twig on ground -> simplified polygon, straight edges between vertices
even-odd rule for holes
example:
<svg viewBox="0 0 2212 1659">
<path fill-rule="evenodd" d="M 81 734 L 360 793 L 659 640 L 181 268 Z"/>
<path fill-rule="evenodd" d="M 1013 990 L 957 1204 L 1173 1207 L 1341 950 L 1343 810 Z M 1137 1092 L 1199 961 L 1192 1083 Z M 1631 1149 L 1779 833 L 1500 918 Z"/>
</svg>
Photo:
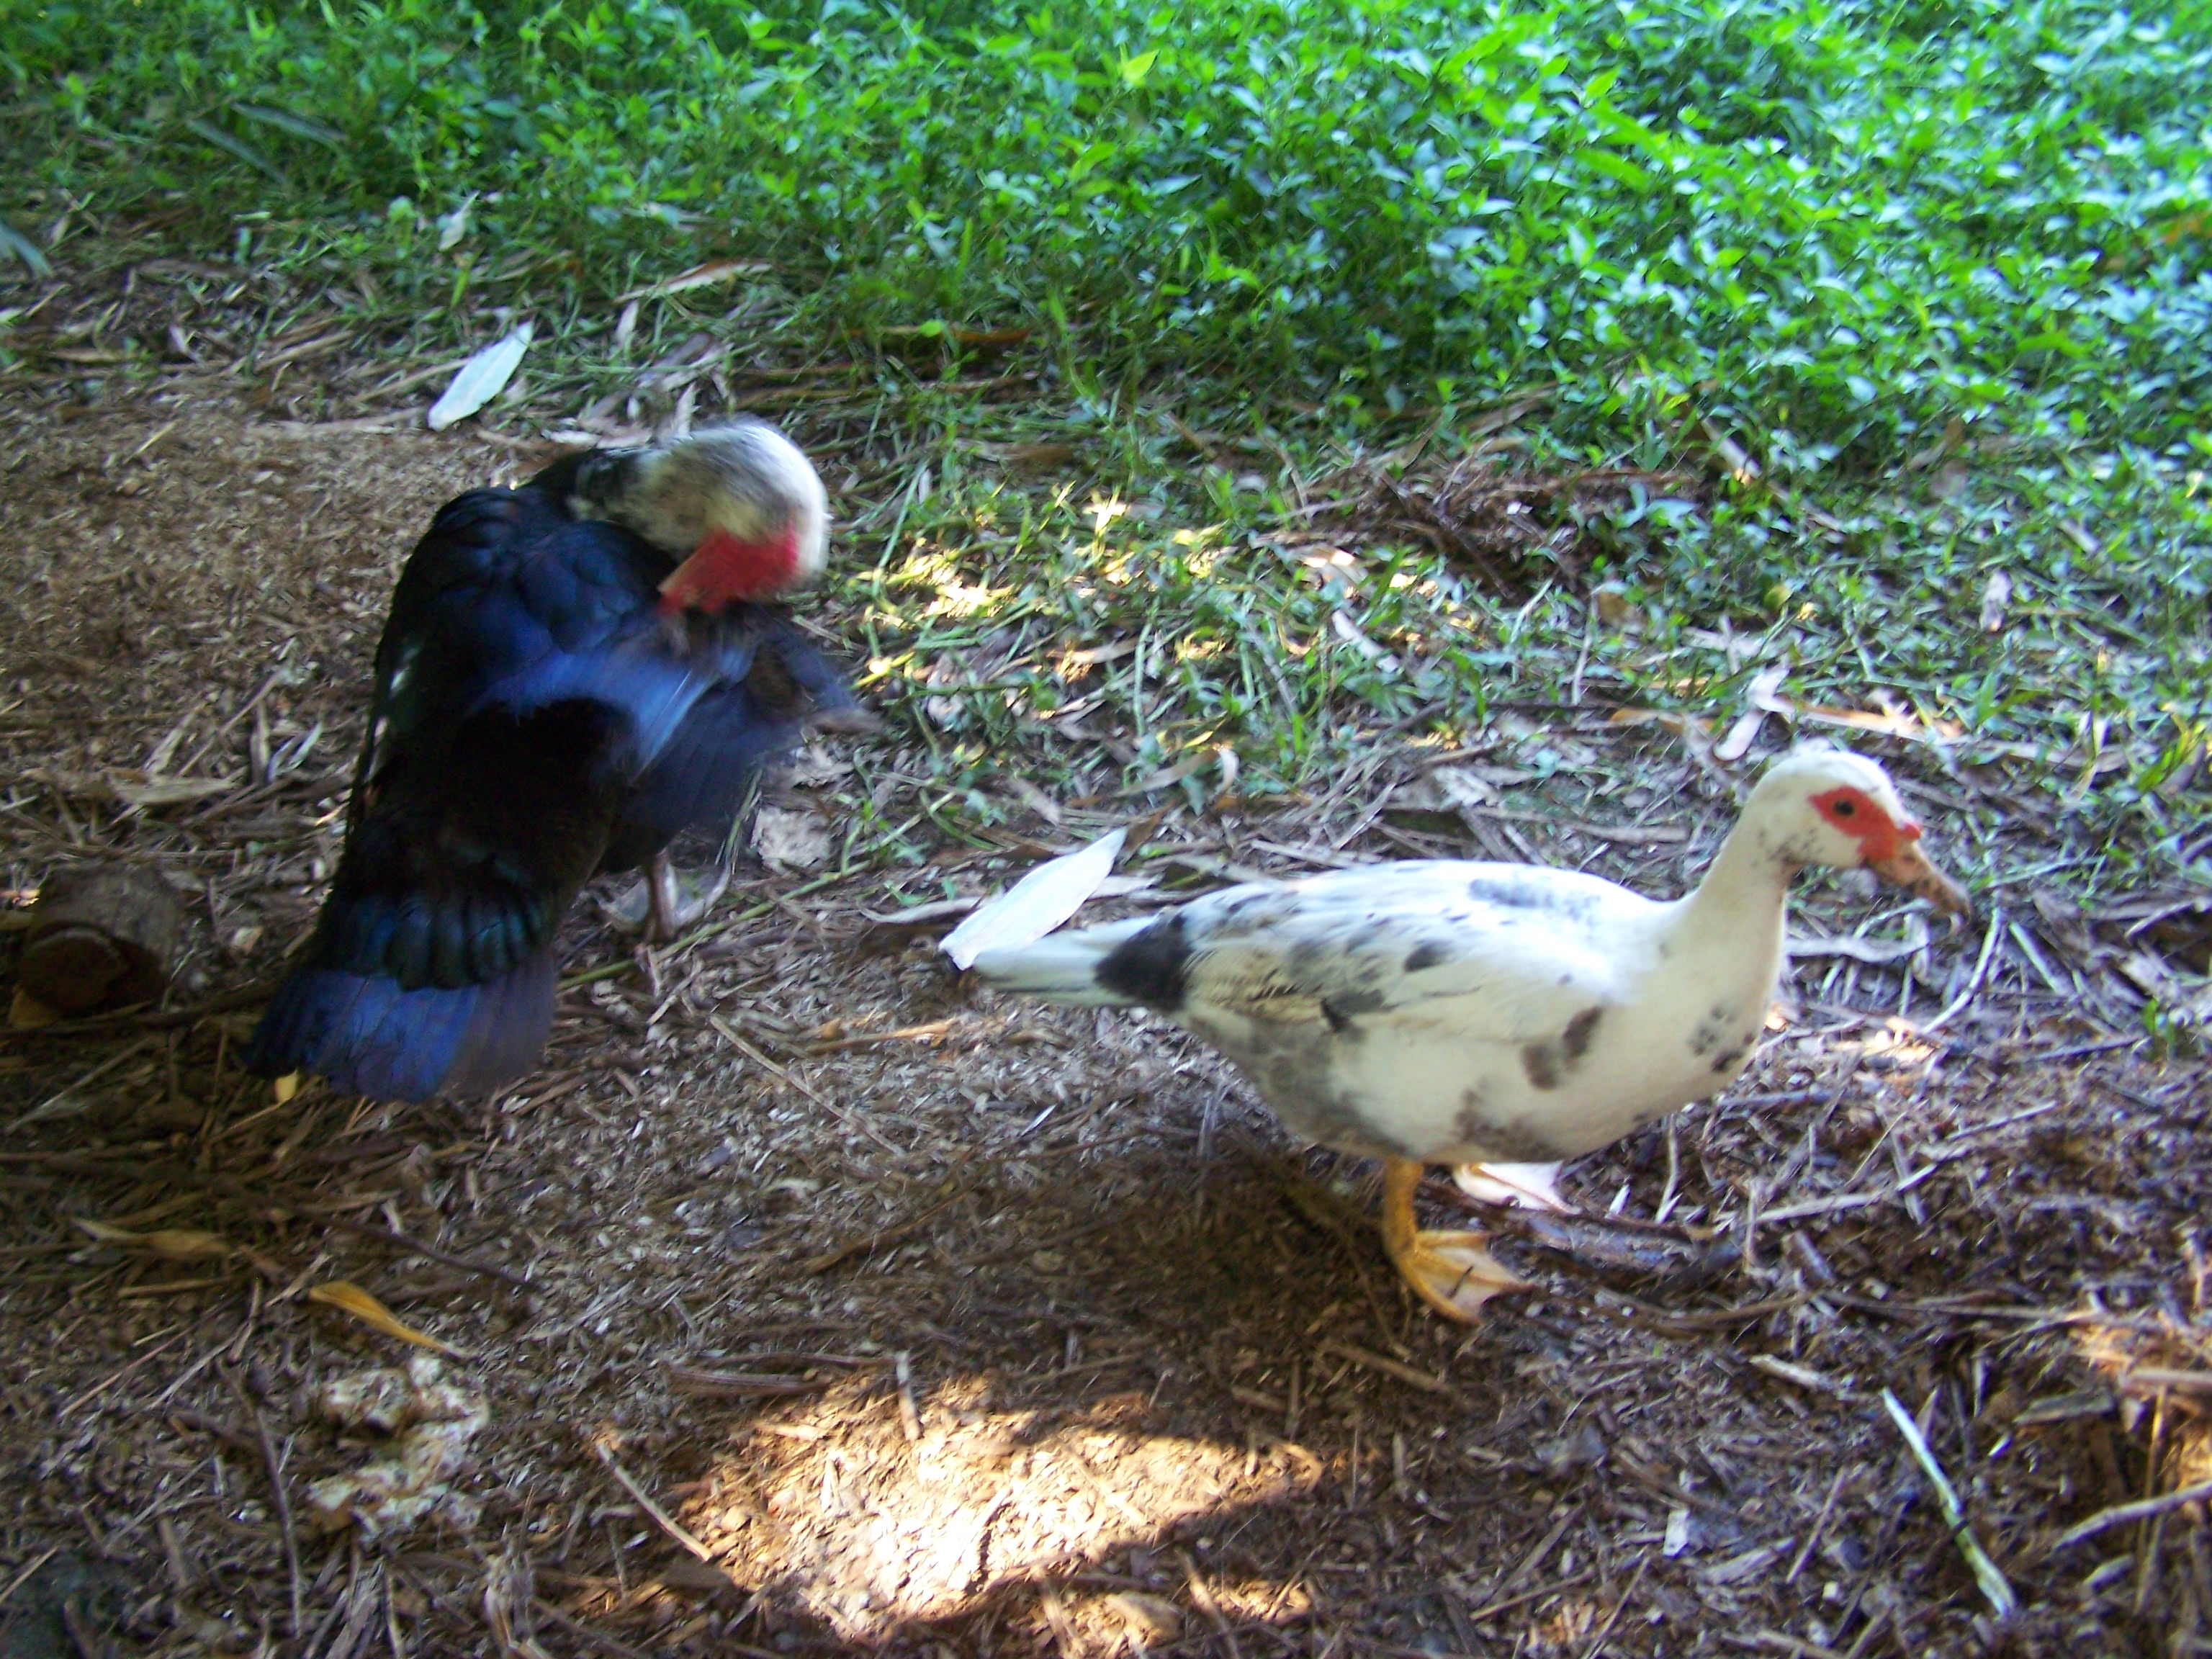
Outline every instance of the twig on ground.
<svg viewBox="0 0 2212 1659">
<path fill-rule="evenodd" d="M 1583 1659 L 1596 1659 L 1615 1625 L 1639 1586 L 1653 1559 L 1648 1550 L 1642 1556 L 1631 1582 L 1614 1604 L 1612 1610 L 1597 1631 L 1589 1647 L 1584 1650 Z"/>
<path fill-rule="evenodd" d="M 605 1444 L 595 1444 L 594 1449 L 616 1480 L 640 1505 L 644 1513 L 672 1539 L 701 1561 L 711 1564 L 715 1560 L 713 1553 L 668 1514 L 617 1461 Z"/>
<path fill-rule="evenodd" d="M 1885 1388 L 1881 1395 L 1885 1407 L 1935 1490 L 1954 1540 L 1967 1559 L 1979 1588 L 1999 1618 L 2008 1617 L 2018 1604 L 2012 1589 L 1972 1531 L 1957 1492 L 1937 1462 L 1917 1423 L 1892 1391 Z"/>
<path fill-rule="evenodd" d="M 1984 978 L 1996 944 L 2004 930 L 2004 915 L 2001 908 L 1992 905 L 1982 948 L 1976 966 L 1957 997 L 1918 1029 L 1923 1035 L 1940 1030 L 1970 1003 L 1978 993 Z"/>
<path fill-rule="evenodd" d="M 1242 1659 L 1242 1650 L 1226 1619 L 1190 1553 L 1186 1550 L 1178 1553 L 1194 1602 L 1206 1617 L 1224 1644 L 1231 1659 Z"/>
<path fill-rule="evenodd" d="M 303 1616 L 303 1594 L 296 1530 L 284 1481 L 281 1458 L 265 1421 L 233 1379 L 257 1435 L 279 1523 L 289 1589 L 289 1630 L 295 1640 L 301 1632 Z"/>
<path fill-rule="evenodd" d="M 1332 1353 L 1362 1367 L 1388 1375 L 1424 1391 L 1447 1396 L 1454 1393 L 1448 1382 L 1436 1376 L 1350 1344 L 1333 1341 L 1320 1345 L 1322 1352 Z"/>
<path fill-rule="evenodd" d="M 2149 1498 L 2106 1508 L 2061 1534 L 2051 1546 L 2054 1553 L 2115 1528 L 2156 1517 L 2191 1503 L 2212 1498 L 2212 1480 L 2207 1480 Z"/>
<path fill-rule="evenodd" d="M 1468 1616 L 1471 1622 L 1486 1620 L 1503 1612 L 1586 1583 L 1595 1577 L 1595 1569 L 1586 1569 L 1579 1572 L 1510 1597 L 1491 1601 L 1468 1612 Z"/>
<path fill-rule="evenodd" d="M 532 1604 L 537 1613 L 592 1647 L 617 1659 L 650 1659 L 644 1651 L 597 1627 L 570 1615 L 548 1601 L 539 1599 Z"/>
<path fill-rule="evenodd" d="M 32 1559 L 24 1567 L 18 1571 L 4 1588 L 0 1589 L 0 1607 L 3 1607 L 19 1588 L 59 1551 L 59 1546 L 52 1546 Z"/>
<path fill-rule="evenodd" d="M 1785 1587 L 1794 1582 L 1802 1570 L 1817 1544 L 1833 1510 L 1849 1472 L 1847 1468 L 1839 1468 L 1813 1525 L 1783 1582 Z"/>
</svg>

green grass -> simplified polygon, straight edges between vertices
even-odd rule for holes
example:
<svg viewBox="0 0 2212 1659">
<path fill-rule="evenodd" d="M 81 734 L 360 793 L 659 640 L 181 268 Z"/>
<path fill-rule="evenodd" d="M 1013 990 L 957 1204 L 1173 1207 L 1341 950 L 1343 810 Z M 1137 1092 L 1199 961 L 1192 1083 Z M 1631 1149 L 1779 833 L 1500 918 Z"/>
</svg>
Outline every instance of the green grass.
<svg viewBox="0 0 2212 1659">
<path fill-rule="evenodd" d="M 1712 641 L 1718 626 L 1791 657 L 1795 695 L 1859 707 L 1879 687 L 1984 743 L 2029 745 L 2049 761 L 2006 760 L 2095 835 L 2152 847 L 2200 810 L 2170 786 L 2204 745 L 2212 236 L 2212 7 L 2196 0 L 2137 17 L 2079 3 L 1820 3 L 1820 0 L 1576 0 L 1517 9 L 1344 0 L 782 5 L 327 3 L 7 0 L 0 11 L 13 222 L 159 212 L 188 240 L 368 295 L 361 319 L 412 349 L 479 343 L 503 305 L 562 320 L 531 363 L 541 404 L 627 386 L 653 343 L 703 328 L 756 355 L 852 356 L 876 374 L 907 455 L 934 483 L 866 517 L 842 555 L 885 699 L 919 705 L 930 665 L 954 653 L 945 718 L 914 720 L 957 789 L 1025 766 L 1065 778 L 1074 760 L 1036 738 L 1035 714 L 1103 690 L 1127 780 L 1230 745 L 1251 789 L 1289 789 L 1327 775 L 1375 726 L 1421 719 L 1468 730 L 1498 698 L 1556 696 L 1565 687 L 1732 718 L 1756 661 Z M 1371 560 L 1357 590 L 1322 582 L 1264 538 L 1308 524 L 1293 497 L 1334 458 L 1425 441 L 1445 453 L 1477 412 L 1529 394 L 1514 465 L 1553 472 L 1599 463 L 1711 474 L 1721 437 L 1752 453 L 1764 475 L 1696 500 L 1632 491 L 1584 514 L 1575 570 L 1529 568 L 1530 598 L 1493 594 L 1418 544 Z M 1011 412 L 909 369 L 912 331 L 1027 327 L 1038 396 Z M 611 295 L 705 258 L 772 260 L 771 279 L 648 304 L 635 351 L 608 348 Z M 981 458 L 981 444 L 1042 438 L 1079 445 L 1084 488 L 1026 489 Z M 1640 635 L 1588 628 L 1583 586 L 1622 580 L 1649 622 Z M 1145 648 L 1082 678 L 1053 672 L 1055 650 L 1127 636 Z M 2014 586 L 2004 627 L 1979 628 L 1980 596 L 1999 570 Z M 1394 672 L 1340 637 L 1339 611 L 1405 662 Z M 1207 467 L 1166 416 L 1224 435 Z M 2129 757 L 2080 793 L 2079 766 L 2098 750 Z M 1152 512 L 1098 520 L 1092 490 Z M 989 373 L 948 349 L 945 379 Z"/>
<path fill-rule="evenodd" d="M 393 270 L 434 266 L 435 219 L 473 195 L 486 246 L 574 252 L 588 282 L 727 246 L 783 261 L 848 323 L 1081 325 L 1087 367 L 1114 379 L 1170 366 L 1312 396 L 1445 404 L 1559 380 L 1565 423 L 1606 440 L 1695 411 L 1742 418 L 1874 460 L 1950 418 L 2157 445 L 2187 440 L 2212 386 L 2203 87 L 2212 80 L 2212 7 L 2185 3 L 2155 23 L 2076 4 L 1894 6 L 1671 0 L 1508 9 L 1389 3 L 960 5 L 749 9 L 580 1 L 476 8 L 418 0 L 255 8 L 213 0 L 13 4 L 6 60 L 52 176 L 119 198 L 181 188 L 210 204 L 312 215 L 314 234 Z"/>
</svg>

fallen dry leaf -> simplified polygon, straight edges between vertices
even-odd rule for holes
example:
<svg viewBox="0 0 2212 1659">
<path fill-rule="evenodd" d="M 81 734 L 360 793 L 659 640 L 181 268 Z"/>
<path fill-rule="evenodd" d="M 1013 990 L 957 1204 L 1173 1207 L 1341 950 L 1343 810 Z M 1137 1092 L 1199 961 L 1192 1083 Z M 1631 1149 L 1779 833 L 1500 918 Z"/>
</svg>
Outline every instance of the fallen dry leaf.
<svg viewBox="0 0 2212 1659">
<path fill-rule="evenodd" d="M 1844 957 L 1873 965 L 1882 965 L 1908 957 L 1925 948 L 1926 941 L 1875 939 L 1850 936 L 1821 938 L 1792 935 L 1786 941 L 1787 954 L 1793 961 L 1821 957 Z"/>
<path fill-rule="evenodd" d="M 1644 623 L 1641 612 L 1630 599 L 1626 586 L 1616 581 L 1599 585 L 1591 592 L 1593 608 L 1601 626 L 1627 631 L 1639 629 Z"/>
<path fill-rule="evenodd" d="M 1331 615 L 1332 631 L 1344 642 L 1384 672 L 1394 674 L 1399 672 L 1401 665 L 1399 659 L 1368 636 L 1346 611 L 1339 609 Z"/>
<path fill-rule="evenodd" d="M 921 680 L 926 687 L 949 687 L 957 685 L 970 678 L 963 661 L 950 651 L 941 653 Z M 926 696 L 922 705 L 925 716 L 940 729 L 951 729 L 963 712 L 960 699 L 948 696 Z"/>
<path fill-rule="evenodd" d="M 47 785 L 69 799 L 146 810 L 204 800 L 234 789 L 241 781 L 236 777 L 154 777 L 125 768 L 97 772 L 80 772 L 51 769 L 33 769 L 24 775 L 32 781 Z"/>
<path fill-rule="evenodd" d="M 1778 665 L 1759 672 L 1751 681 L 1746 693 L 1747 710 L 1711 751 L 1715 760 L 1729 765 L 1744 757 L 1768 714 L 1775 711 L 1776 697 L 1789 670 L 1786 665 Z"/>
<path fill-rule="evenodd" d="M 167 1260 L 178 1261 L 205 1261 L 226 1257 L 234 1253 L 234 1247 L 222 1236 L 203 1231 L 165 1229 L 143 1234 L 88 1218 L 77 1218 L 75 1225 L 100 1243 L 143 1248 Z"/>
<path fill-rule="evenodd" d="M 618 297 L 624 302 L 633 302 L 647 297 L 665 297 L 730 281 L 741 276 L 764 273 L 774 269 L 770 264 L 757 260 L 724 259 L 702 264 L 650 285 L 630 291 Z"/>
<path fill-rule="evenodd" d="M 1996 571 L 1988 578 L 1981 598 L 1980 626 L 1984 632 L 1996 633 L 2002 630 L 2012 590 L 2009 576 L 2002 571 Z"/>
<path fill-rule="evenodd" d="M 1050 795 L 1027 780 L 1017 776 L 1008 779 L 1008 785 L 1014 794 L 1047 822 L 1057 827 L 1062 822 L 1062 812 L 1059 805 Z"/>
<path fill-rule="evenodd" d="M 787 781 L 793 787 L 814 789 L 841 781 L 850 775 L 854 769 L 852 759 L 818 744 L 810 744 L 793 759 Z"/>
<path fill-rule="evenodd" d="M 337 1280 L 313 1286 L 306 1292 L 308 1298 L 341 1310 L 380 1332 L 411 1344 L 453 1357 L 465 1357 L 464 1351 L 403 1322 L 374 1296 L 350 1281 Z"/>
</svg>

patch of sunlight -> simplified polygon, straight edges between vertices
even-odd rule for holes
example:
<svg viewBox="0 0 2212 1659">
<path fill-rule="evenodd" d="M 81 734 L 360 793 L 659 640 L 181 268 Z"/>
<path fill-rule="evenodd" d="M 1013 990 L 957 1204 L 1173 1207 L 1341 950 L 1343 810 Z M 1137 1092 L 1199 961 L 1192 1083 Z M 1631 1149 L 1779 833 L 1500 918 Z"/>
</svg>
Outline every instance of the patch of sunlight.
<svg viewBox="0 0 2212 1659">
<path fill-rule="evenodd" d="M 939 595 L 927 608 L 924 613 L 927 617 L 963 618 L 989 610 L 1013 598 L 1012 589 L 994 590 L 986 587 L 968 586 L 950 576 L 939 586 Z"/>
<path fill-rule="evenodd" d="M 1324 546 L 1310 549 L 1299 555 L 1297 562 L 1313 580 L 1325 588 L 1330 581 L 1340 581 L 1354 591 L 1361 586 L 1364 569 L 1361 562 L 1355 556 L 1342 549 Z"/>
<path fill-rule="evenodd" d="M 891 586 L 934 590 L 936 596 L 925 612 L 931 617 L 964 618 L 1012 599 L 1014 591 L 971 584 L 962 578 L 957 550 L 917 541 L 915 548 L 890 579 Z"/>
<path fill-rule="evenodd" d="M 1881 1026 L 1869 1030 L 1859 1037 L 1836 1041 L 1829 1045 L 1834 1052 L 1883 1056 L 1891 1072 L 1923 1072 L 1936 1053 L 1935 1042 L 1922 1034 L 1914 1022 L 1894 1016 L 1885 1018 Z"/>
<path fill-rule="evenodd" d="M 1195 580 L 1210 580 L 1227 550 L 1222 540 L 1222 526 L 1177 529 L 1170 538 L 1171 544 L 1185 550 L 1185 562 L 1188 575 Z"/>
<path fill-rule="evenodd" d="M 917 538 L 914 549 L 889 579 L 890 586 L 900 586 L 934 587 L 956 568 L 955 556 L 950 550 L 934 546 Z"/>
<path fill-rule="evenodd" d="M 683 1519 L 741 1584 L 779 1584 L 853 1640 L 906 1619 L 945 1616 L 996 1586 L 1077 1571 L 1130 1545 L 1155 1546 L 1181 1522 L 1221 1509 L 1299 1498 L 1321 1481 L 1322 1462 L 1300 1448 L 1279 1444 L 1267 1450 L 1144 1430 L 1142 1395 L 1130 1394 L 1093 1403 L 1079 1418 L 991 1407 L 988 1379 L 950 1381 L 921 1403 L 910 1440 L 896 1399 L 820 1403 L 806 1413 L 758 1427 L 725 1458 Z M 1275 1586 L 1239 1585 L 1224 1599 L 1239 1609 L 1283 1604 Z"/>
</svg>

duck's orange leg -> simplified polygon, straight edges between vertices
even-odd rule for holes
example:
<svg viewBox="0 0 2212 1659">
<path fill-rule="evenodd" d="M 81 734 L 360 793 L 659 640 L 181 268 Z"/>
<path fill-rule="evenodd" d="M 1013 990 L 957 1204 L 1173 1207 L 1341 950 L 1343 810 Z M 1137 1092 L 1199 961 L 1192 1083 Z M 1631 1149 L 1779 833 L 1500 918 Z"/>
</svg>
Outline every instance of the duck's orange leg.
<svg viewBox="0 0 2212 1659">
<path fill-rule="evenodd" d="M 1482 1304 L 1493 1295 L 1527 1287 L 1527 1283 L 1504 1268 L 1486 1251 L 1487 1234 L 1468 1231 L 1422 1231 L 1417 1224 L 1413 1200 L 1424 1174 L 1424 1165 L 1415 1159 L 1385 1158 L 1381 1224 L 1385 1248 L 1401 1274 L 1422 1298 L 1448 1317 L 1470 1323 L 1477 1322 Z"/>
</svg>

